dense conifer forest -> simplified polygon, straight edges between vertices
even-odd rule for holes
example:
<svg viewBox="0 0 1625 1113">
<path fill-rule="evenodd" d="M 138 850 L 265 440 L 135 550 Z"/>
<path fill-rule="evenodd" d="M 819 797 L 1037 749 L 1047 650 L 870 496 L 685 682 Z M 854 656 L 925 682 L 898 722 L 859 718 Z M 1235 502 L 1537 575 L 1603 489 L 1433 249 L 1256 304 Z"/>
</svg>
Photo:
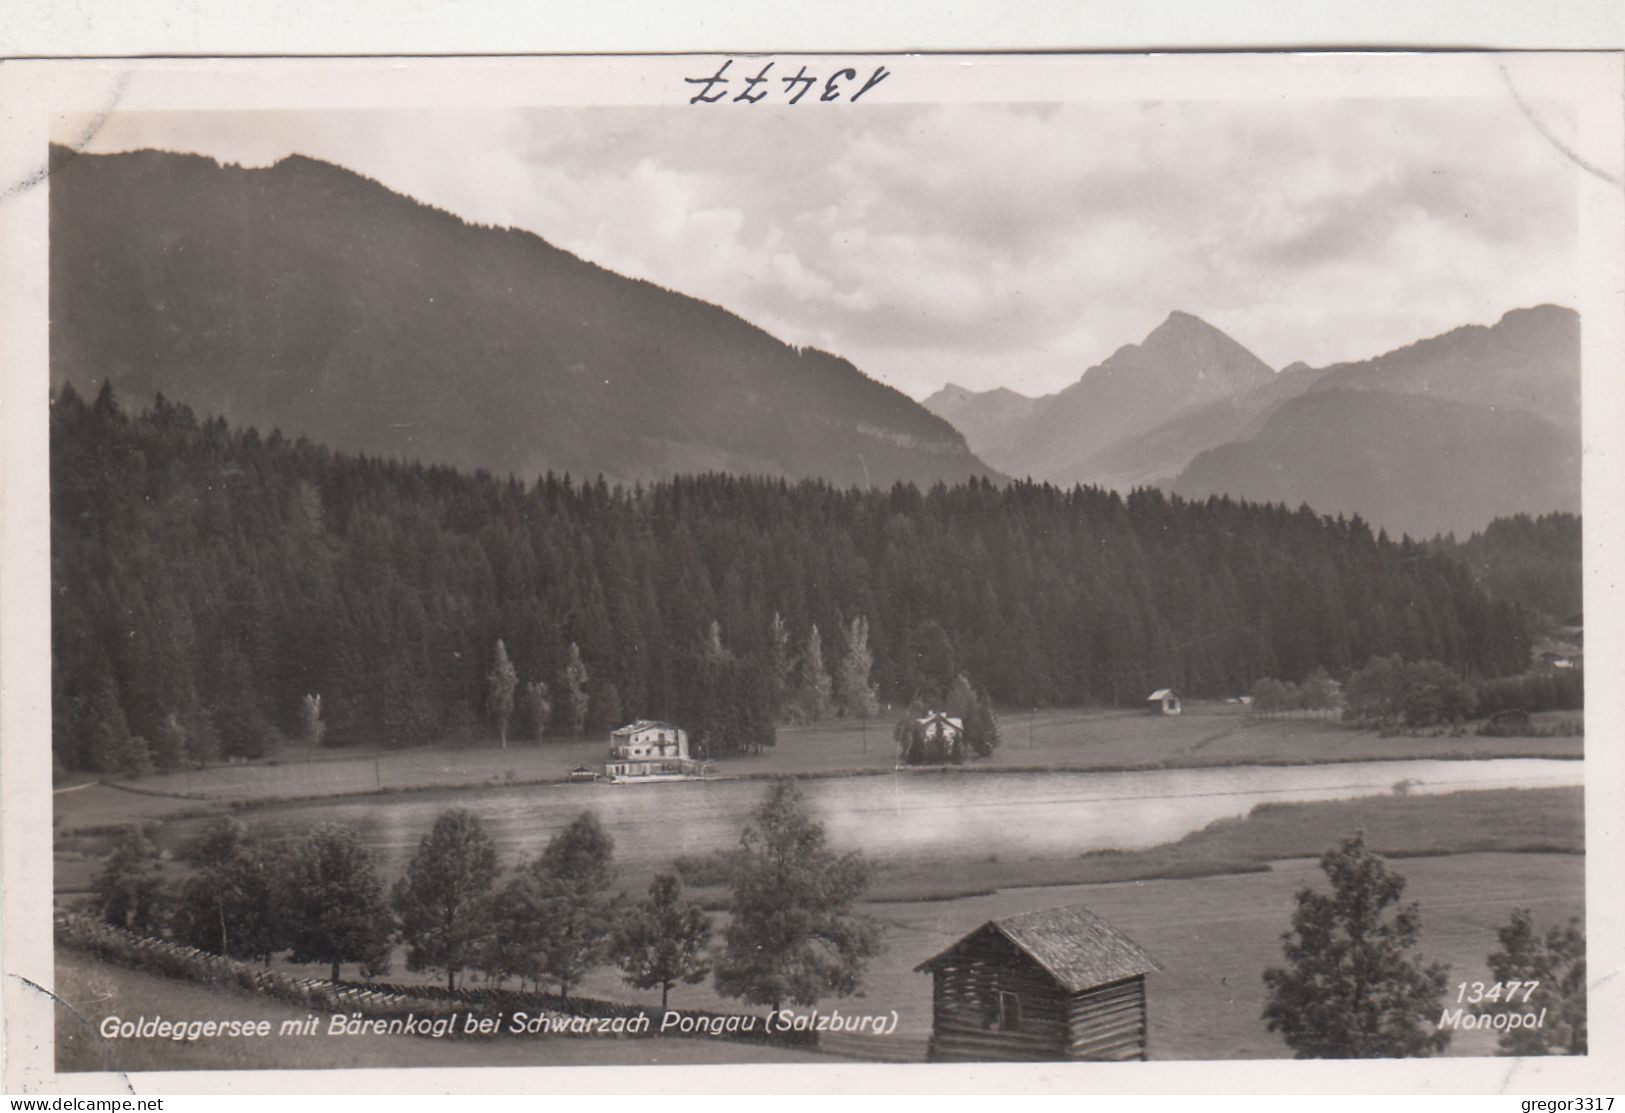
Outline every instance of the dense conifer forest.
<svg viewBox="0 0 1625 1113">
<path fill-rule="evenodd" d="M 1450 537 L 1433 539 L 1431 550 L 1449 555 L 1467 565 L 1476 581 L 1498 599 L 1508 599 L 1540 612 L 1562 625 L 1579 625 L 1583 604 L 1583 559 L 1581 518 L 1572 513 L 1551 513 L 1535 516 L 1520 514 L 1494 520 L 1463 542 Z"/>
<path fill-rule="evenodd" d="M 161 759 L 256 755 L 279 736 L 308 738 L 313 697 L 320 696 L 321 745 L 402 745 L 496 737 L 486 702 L 498 639 L 521 685 L 548 685 L 553 731 L 597 733 L 631 717 L 704 718 L 724 699 L 744 708 L 735 748 L 791 710 L 790 690 L 815 645 L 833 674 L 845 667 L 855 630 L 864 629 L 879 700 L 896 705 L 942 698 L 962 672 L 1000 708 L 1086 703 L 1138 706 L 1156 686 L 1203 698 L 1246 693 L 1261 676 L 1298 681 L 1320 666 L 1342 677 L 1377 653 L 1433 659 L 1479 679 L 1523 670 L 1531 648 L 1523 610 L 1482 593 L 1463 566 L 1414 542 L 1377 535 L 1363 522 L 1268 505 L 978 480 L 951 486 L 874 490 L 706 474 L 627 489 L 551 475 L 530 482 L 358 456 L 205 418 L 160 397 L 140 412 L 122 409 L 109 388 L 89 403 L 67 386 L 51 408 L 54 748 L 60 768 L 126 769 L 129 739 Z"/>
</svg>

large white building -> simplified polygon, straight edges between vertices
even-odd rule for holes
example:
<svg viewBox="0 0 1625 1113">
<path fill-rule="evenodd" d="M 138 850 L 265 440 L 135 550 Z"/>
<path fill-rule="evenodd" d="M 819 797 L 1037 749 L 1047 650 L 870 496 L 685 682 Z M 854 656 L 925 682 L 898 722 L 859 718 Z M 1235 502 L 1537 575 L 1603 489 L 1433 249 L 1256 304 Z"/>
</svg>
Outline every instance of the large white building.
<svg viewBox="0 0 1625 1113">
<path fill-rule="evenodd" d="M 659 721 L 639 720 L 611 732 L 609 760 L 605 763 L 605 775 L 612 780 L 626 780 L 665 777 L 683 777 L 695 775 L 702 771 L 702 763 L 689 757 L 687 732 L 671 724 Z"/>
</svg>

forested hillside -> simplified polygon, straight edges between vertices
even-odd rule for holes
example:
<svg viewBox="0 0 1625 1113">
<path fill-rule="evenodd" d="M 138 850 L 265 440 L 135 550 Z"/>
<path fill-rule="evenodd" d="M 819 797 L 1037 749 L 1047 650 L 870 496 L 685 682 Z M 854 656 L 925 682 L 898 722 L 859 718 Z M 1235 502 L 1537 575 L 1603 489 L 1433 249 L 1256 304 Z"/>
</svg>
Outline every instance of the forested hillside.
<svg viewBox="0 0 1625 1113">
<path fill-rule="evenodd" d="M 91 392 L 106 378 L 125 396 L 147 400 L 159 391 L 238 424 L 280 429 L 349 451 L 534 477 L 550 469 L 631 482 L 685 473 L 719 471 L 885 486 L 896 480 L 931 483 L 991 474 L 950 425 L 837 355 L 787 344 L 723 308 L 609 271 L 522 230 L 473 225 L 335 165 L 295 155 L 262 170 L 220 165 L 208 158 L 153 151 L 85 156 L 57 148 L 50 183 L 51 381 Z"/>
<path fill-rule="evenodd" d="M 1574 617 L 1583 610 L 1583 555 L 1581 518 L 1576 514 L 1556 513 L 1533 516 L 1522 514 L 1496 520 L 1464 541 L 1435 537 L 1430 549 L 1453 557 L 1468 566 L 1476 583 L 1492 595 L 1541 612 L 1560 623 L 1579 625 Z"/>
<path fill-rule="evenodd" d="M 592 733 L 634 716 L 691 717 L 715 621 L 723 650 L 737 663 L 741 697 L 783 703 L 785 678 L 804 668 L 815 625 L 830 672 L 845 664 L 847 632 L 865 618 L 874 679 L 883 700 L 935 699 L 963 671 L 1000 706 L 1140 702 L 1152 688 L 1171 685 L 1194 697 L 1244 693 L 1263 675 L 1296 680 L 1320 665 L 1341 676 L 1376 653 L 1435 659 L 1476 676 L 1520 671 L 1530 650 L 1522 611 L 1479 593 L 1462 565 L 1374 535 L 1364 523 L 1220 498 L 1190 503 L 1149 490 L 1132 494 L 986 482 L 873 490 L 705 474 L 627 490 L 551 476 L 534 483 L 352 455 L 228 425 L 161 399 L 140 413 L 122 412 L 110 389 L 88 403 L 69 387 L 53 402 L 51 418 L 56 756 L 65 768 L 106 767 L 127 738 L 251 756 L 276 732 L 299 734 L 308 696 L 320 696 L 327 745 L 490 737 L 485 694 L 498 638 L 522 683 L 542 679 L 564 700 L 572 644 L 585 670 L 582 728 Z M 575 715 L 559 712 L 554 725 L 573 732 Z M 775 647 L 775 613 L 786 637 Z"/>
</svg>

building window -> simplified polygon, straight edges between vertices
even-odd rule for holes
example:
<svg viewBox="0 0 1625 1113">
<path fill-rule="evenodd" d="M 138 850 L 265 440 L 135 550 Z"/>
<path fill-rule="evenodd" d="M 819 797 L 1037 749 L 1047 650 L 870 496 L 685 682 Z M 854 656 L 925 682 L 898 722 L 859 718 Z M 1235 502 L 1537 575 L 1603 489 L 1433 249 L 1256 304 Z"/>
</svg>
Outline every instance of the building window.
<svg viewBox="0 0 1625 1113">
<path fill-rule="evenodd" d="M 1021 1027 L 1021 1015 L 1019 998 L 1017 994 L 1004 991 L 998 991 L 998 1029 L 1006 1031 L 1019 1031 Z"/>
</svg>

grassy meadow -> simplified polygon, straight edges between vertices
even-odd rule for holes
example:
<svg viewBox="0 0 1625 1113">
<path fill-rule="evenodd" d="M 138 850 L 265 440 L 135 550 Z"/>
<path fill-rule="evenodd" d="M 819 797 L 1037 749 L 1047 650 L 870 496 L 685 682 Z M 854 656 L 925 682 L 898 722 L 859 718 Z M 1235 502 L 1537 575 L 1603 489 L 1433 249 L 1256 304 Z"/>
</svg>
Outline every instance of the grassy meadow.
<svg viewBox="0 0 1625 1113">
<path fill-rule="evenodd" d="M 1281 1058 L 1289 1052 L 1259 1019 L 1264 999 L 1261 971 L 1280 962 L 1279 935 L 1288 925 L 1295 890 L 1325 880 L 1312 859 L 1276 862 L 1262 872 L 1195 878 L 1016 888 L 950 900 L 872 903 L 865 910 L 883 925 L 883 946 L 858 997 L 820 1002 L 820 1009 L 859 1012 L 898 1010 L 901 1022 L 894 1042 L 908 1054 L 920 1053 L 930 1029 L 930 979 L 912 968 L 991 917 L 1083 902 L 1141 944 L 1164 968 L 1149 978 L 1150 1048 L 1154 1059 Z M 357 1037 L 308 1041 L 293 1058 L 277 1040 L 222 1041 L 224 1048 L 154 1041 L 118 1045 L 117 1058 L 65 1010 L 57 1021 L 62 1070 L 253 1069 L 281 1067 L 498 1066 L 640 1063 L 811 1061 L 822 1057 L 803 1052 L 703 1039 L 428 1040 L 405 1037 Z M 1449 964 L 1451 982 L 1488 978 L 1486 955 L 1496 946 L 1495 931 L 1518 908 L 1531 908 L 1542 926 L 1583 913 L 1583 858 L 1577 855 L 1474 853 L 1409 859 L 1396 864 L 1408 881 L 1406 897 L 1422 903 L 1421 954 Z M 108 1013 L 110 1001 L 127 1002 L 122 1012 L 181 1018 L 263 1017 L 279 1022 L 308 1014 L 278 1002 L 200 987 L 101 964 L 73 951 L 58 950 L 57 992 L 92 1024 Z M 657 1004 L 659 996 L 630 990 L 607 968 L 590 976 L 579 992 Z M 675 990 L 672 1004 L 688 1007 L 738 1008 L 703 985 Z M 1448 1051 L 1453 1056 L 1494 1054 L 1493 1034 L 1457 1032 Z"/>
<path fill-rule="evenodd" d="M 880 921 L 883 943 L 858 996 L 819 1003 L 848 1012 L 899 1012 L 899 1031 L 877 1047 L 899 1058 L 922 1055 L 930 1024 L 930 981 L 912 968 L 991 917 L 1084 902 L 1146 947 L 1165 969 L 1150 980 L 1152 1052 L 1156 1059 L 1282 1057 L 1286 1048 L 1261 1025 L 1262 970 L 1280 960 L 1279 937 L 1288 924 L 1295 890 L 1323 883 L 1315 858 L 1342 836 L 1363 829 L 1370 847 L 1389 856 L 1408 882 L 1407 898 L 1422 902 L 1423 954 L 1452 964 L 1452 982 L 1485 977 L 1496 930 L 1518 906 L 1531 908 L 1542 925 L 1583 913 L 1584 857 L 1581 789 L 1471 791 L 1430 797 L 1401 795 L 1314 803 L 1260 805 L 1244 818 L 1220 820 L 1176 842 L 1143 850 L 1028 859 L 966 855 L 929 862 L 880 859 L 864 912 Z M 330 1066 L 752 1061 L 801 1059 L 798 1053 L 710 1041 L 500 1040 L 480 1043 L 379 1037 L 313 1043 L 311 1065 Z M 105 1001 L 140 1001 L 142 1010 L 180 1017 L 236 1016 L 222 1001 L 280 1021 L 300 1014 L 292 1006 L 104 966 L 72 951 L 59 951 L 58 981 L 82 996 L 68 998 L 89 1015 Z M 127 1046 L 127 1069 L 287 1066 L 275 1047 L 263 1042 L 217 1050 L 185 1045 Z M 656 1006 L 659 993 L 634 991 L 608 966 L 588 974 L 578 993 Z M 739 1011 L 708 984 L 675 988 L 673 1005 Z M 64 1062 L 96 1061 L 100 1044 L 63 1018 Z M 1492 1054 L 1493 1036 L 1459 1032 L 1451 1054 Z M 690 894 L 716 906 L 726 898 L 721 887 L 699 887 Z M 398 953 L 392 981 L 435 979 L 407 973 Z M 623 881 L 635 888 L 644 871 L 623 871 Z M 322 971 L 283 966 L 308 976 Z"/>
<path fill-rule="evenodd" d="M 856 998 L 819 1002 L 826 1011 L 898 1012 L 902 1023 L 883 1054 L 918 1058 L 930 1028 L 930 980 L 912 968 L 991 917 L 1084 902 L 1144 945 L 1165 967 L 1150 982 L 1152 1053 L 1157 1058 L 1279 1057 L 1286 1049 L 1260 1022 L 1263 968 L 1276 962 L 1296 889 L 1321 880 L 1315 859 L 1341 837 L 1358 830 L 1409 879 L 1408 898 L 1422 901 L 1424 954 L 1453 964 L 1452 981 L 1482 978 L 1496 931 L 1516 907 L 1531 907 L 1542 925 L 1583 911 L 1583 790 L 1574 786 L 1462 790 L 1470 781 L 1450 773 L 1434 795 L 1411 792 L 1402 772 L 1362 797 L 1259 804 L 1158 842 L 1142 838 L 1135 850 L 1032 849 L 1016 828 L 1076 823 L 1081 833 L 1147 828 L 1155 808 L 1188 818 L 1258 774 L 1228 767 L 1448 757 L 1581 756 L 1581 738 L 1383 737 L 1317 719 L 1257 719 L 1234 705 L 1198 705 L 1177 719 L 1126 712 L 1005 714 L 1003 747 L 986 766 L 1011 776 L 899 780 L 899 788 L 928 794 L 890 804 L 891 779 L 807 785 L 812 803 L 866 799 L 844 822 L 863 821 L 861 847 L 876 869 L 863 911 L 880 921 L 883 947 Z M 269 833 L 299 833 L 326 819 L 356 823 L 393 878 L 435 811 L 465 802 L 493 824 L 508 867 L 520 851 L 585 806 L 596 807 L 616 838 L 620 882 L 634 894 L 681 853 L 697 863 L 687 889 L 725 925 L 727 889 L 703 867 L 709 850 L 728 845 L 765 787 L 746 783 L 548 787 L 576 764 L 596 764 L 605 746 L 592 742 L 340 756 L 285 754 L 271 762 L 144 779 L 129 791 L 106 784 L 57 793 L 55 887 L 59 904 L 72 904 L 86 892 L 118 823 L 157 820 L 156 837 L 177 858 L 165 871 L 184 876 L 184 846 L 212 813 L 232 812 Z M 296 1059 L 309 1066 L 740 1062 L 828 1057 L 712 1040 L 535 1040 L 455 1041 L 370 1037 L 313 1042 Z M 102 965 L 73 951 L 59 951 L 58 992 L 89 1017 L 110 1002 L 177 1017 L 295 1016 L 292 1006 Z M 892 769 L 890 731 L 873 721 L 830 724 L 782 729 L 777 750 L 723 764 L 729 777 L 795 773 L 817 777 Z M 288 1052 L 274 1040 L 225 1046 L 133 1044 L 117 1048 L 122 1069 L 288 1066 Z M 1116 799 L 1112 769 L 1186 770 L 1192 784 L 1168 798 Z M 103 1069 L 107 1049 L 64 1012 L 59 1032 L 65 1069 Z M 578 989 L 583 994 L 656 1006 L 659 992 L 636 992 L 608 967 L 591 972 Z M 740 1011 L 707 983 L 673 990 L 674 1006 Z M 1459 1033 L 1451 1054 L 1490 1054 L 1493 1035 Z M 942 823 L 924 852 L 897 824 Z M 1080 782 L 1021 769 L 1102 770 Z M 407 972 L 398 952 L 391 981 L 436 980 Z M 282 967 L 319 978 L 325 970 Z"/>
<path fill-rule="evenodd" d="M 275 1032 L 284 1021 L 305 1019 L 313 1014 L 282 1002 L 220 988 L 206 987 L 107 964 L 70 949 L 57 949 L 55 992 L 61 1002 L 56 1012 L 57 1069 L 64 1072 L 91 1071 L 330 1069 L 497 1066 L 506 1067 L 643 1064 L 684 1065 L 747 1062 L 829 1062 L 826 1057 L 810 1052 L 704 1038 L 577 1038 L 514 1036 L 457 1039 L 375 1035 L 241 1038 L 180 1042 L 169 1040 L 104 1040 L 95 1028 L 109 1014 L 132 1020 L 141 1016 L 171 1019 L 269 1020 Z"/>
</svg>

